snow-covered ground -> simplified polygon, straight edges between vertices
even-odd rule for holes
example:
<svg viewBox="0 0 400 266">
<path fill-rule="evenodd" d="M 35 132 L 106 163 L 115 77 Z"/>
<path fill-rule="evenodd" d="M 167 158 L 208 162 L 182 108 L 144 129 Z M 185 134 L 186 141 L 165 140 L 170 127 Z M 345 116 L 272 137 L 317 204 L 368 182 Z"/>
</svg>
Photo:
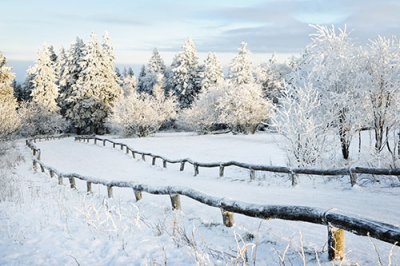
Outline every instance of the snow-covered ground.
<svg viewBox="0 0 400 266">
<path fill-rule="evenodd" d="M 60 186 L 46 175 L 32 172 L 30 154 L 21 141 L 17 146 L 25 159 L 13 172 L 10 183 L 18 192 L 10 196 L 10 200 L 0 202 L 0 220 L 3 225 L 0 230 L 0 264 L 78 264 L 84 265 L 93 264 L 134 265 L 153 264 L 189 265 L 194 264 L 234 264 L 247 256 L 248 264 L 278 264 L 283 256 L 286 264 L 302 264 L 304 252 L 308 264 L 328 264 L 326 252 L 327 230 L 322 226 L 298 222 L 275 220 L 267 221 L 235 215 L 236 225 L 230 229 L 223 226 L 220 210 L 203 205 L 186 198 L 182 198 L 182 211 L 171 211 L 169 197 L 144 194 L 143 200 L 135 202 L 132 190 L 114 188 L 114 199 L 107 199 L 105 186 L 94 186 L 92 195 L 86 195 L 86 184 L 77 180 L 78 191 L 71 191 L 67 185 Z M 179 165 L 169 165 L 165 170 L 159 160 L 156 166 L 152 166 L 150 160 L 144 162 L 139 158 L 135 159 L 119 150 L 92 144 L 74 142 L 72 138 L 36 143 L 42 152 L 42 162 L 65 173 L 73 172 L 109 180 L 129 180 L 151 185 L 174 185 L 187 186 L 214 196 L 220 196 L 251 203 L 301 205 L 328 209 L 335 208 L 351 213 L 400 226 L 399 194 L 400 190 L 397 179 L 389 179 L 385 182 L 351 188 L 348 179 L 300 176 L 299 187 L 292 188 L 287 176 L 264 173 L 258 173 L 255 181 L 250 182 L 248 172 L 237 168 L 226 169 L 224 178 L 218 178 L 218 169 L 200 169 L 200 174 L 194 178 L 193 171 L 188 165 L 184 172 L 179 172 Z M 226 134 L 222 135 L 197 136 L 185 133 L 163 133 L 149 138 L 119 140 L 136 149 L 162 155 L 172 159 L 189 158 L 203 162 L 238 160 L 243 162 L 278 165 L 285 165 L 285 155 L 276 143 L 282 142 L 278 135 L 270 134 L 260 134 L 248 136 Z M 346 264 L 377 265 L 380 259 L 385 265 L 391 260 L 393 265 L 400 264 L 400 249 L 388 244 L 375 240 L 346 233 Z"/>
</svg>

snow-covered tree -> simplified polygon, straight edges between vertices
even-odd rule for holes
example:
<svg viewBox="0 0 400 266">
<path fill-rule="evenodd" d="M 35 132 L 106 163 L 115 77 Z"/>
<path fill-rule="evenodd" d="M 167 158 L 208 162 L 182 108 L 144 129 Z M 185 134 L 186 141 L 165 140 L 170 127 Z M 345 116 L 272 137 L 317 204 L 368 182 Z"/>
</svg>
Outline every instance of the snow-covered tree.
<svg viewBox="0 0 400 266">
<path fill-rule="evenodd" d="M 191 39 L 187 39 L 183 45 L 181 52 L 176 55 L 171 66 L 169 77 L 169 88 L 172 92 L 177 98 L 181 108 L 186 108 L 190 106 L 198 93 L 201 89 L 198 76 L 200 72 L 199 67 L 198 58 L 196 48 L 194 43 Z"/>
<path fill-rule="evenodd" d="M 145 92 L 151 94 L 152 94 L 153 88 L 157 82 L 158 76 L 160 75 L 165 76 L 165 70 L 166 68 L 164 62 L 159 53 L 157 49 L 154 49 L 151 57 L 144 71 L 144 75 L 141 79 L 141 83 L 140 92 Z"/>
<path fill-rule="evenodd" d="M 39 135 L 49 135 L 61 133 L 67 129 L 68 125 L 67 121 L 59 114 L 56 112 L 52 112 L 42 106 L 37 104 L 33 102 L 24 102 L 19 105 L 18 111 L 18 115 L 21 122 L 19 131 L 19 135 L 23 137 L 27 137 Z"/>
<path fill-rule="evenodd" d="M 209 88 L 205 91 L 201 92 L 197 100 L 193 103 L 192 107 L 184 111 L 181 118 L 184 124 L 194 129 L 204 133 L 212 129 L 219 124 L 224 124 L 234 132 L 253 133 L 256 131 L 258 125 L 271 117 L 272 111 L 272 104 L 263 97 L 261 87 L 254 84 L 249 85 L 245 84 L 239 85 L 228 82 L 220 82 Z"/>
<path fill-rule="evenodd" d="M 137 89 L 139 92 L 143 92 L 144 90 L 144 85 L 145 81 L 144 79 L 146 75 L 146 66 L 144 65 L 143 64 L 139 73 L 138 80 L 138 85 Z"/>
<path fill-rule="evenodd" d="M 113 59 L 113 56 L 109 54 L 110 48 L 104 48 L 109 46 L 107 39 L 103 45 L 100 45 L 93 33 L 88 44 L 84 48 L 83 55 L 78 62 L 81 69 L 78 79 L 75 84 L 71 87 L 71 96 L 66 99 L 67 103 L 72 107 L 66 111 L 66 117 L 71 121 L 72 125 L 76 129 L 78 133 L 104 133 L 104 123 L 114 104 L 122 94 L 122 90 L 117 81 Z"/>
<path fill-rule="evenodd" d="M 19 120 L 17 114 L 17 102 L 15 97 L 14 97 L 12 84 L 15 77 L 11 70 L 11 68 L 6 66 L 6 59 L 0 51 L 0 138 L 6 137 L 15 132 L 19 125 Z"/>
<path fill-rule="evenodd" d="M 367 50 L 366 61 L 367 77 L 364 89 L 366 92 L 368 111 L 372 119 L 372 123 L 375 133 L 375 145 L 376 151 L 380 152 L 385 146 L 391 129 L 399 129 L 400 99 L 400 41 L 395 37 L 386 38 L 382 37 L 378 37 L 377 39 L 371 42 Z"/>
<path fill-rule="evenodd" d="M 238 54 L 232 61 L 230 65 L 229 73 L 229 77 L 232 83 L 239 85 L 246 84 L 250 84 L 254 83 L 253 68 L 250 58 L 250 52 L 247 48 L 247 43 L 243 42 L 242 41 Z"/>
<path fill-rule="evenodd" d="M 138 82 L 136 77 L 134 73 L 130 67 L 130 72 L 128 69 L 127 73 L 126 71 L 122 78 L 122 84 L 123 92 L 125 97 L 132 93 L 133 92 L 137 91 Z"/>
<path fill-rule="evenodd" d="M 216 85 L 216 84 L 220 83 L 224 80 L 224 76 L 223 72 L 222 67 L 215 53 L 209 53 L 205 61 L 204 68 L 203 77 L 201 81 L 201 90 L 204 91 L 211 87 Z"/>
<path fill-rule="evenodd" d="M 281 134 L 287 139 L 286 147 L 289 165 L 293 167 L 302 167 L 318 165 L 321 155 L 326 149 L 326 141 L 327 133 L 329 129 L 325 122 L 319 116 L 322 112 L 322 108 L 320 100 L 320 95 L 318 90 L 312 87 L 312 85 L 307 83 L 300 86 L 286 85 L 282 96 L 279 100 L 281 106 L 276 109 L 276 113 L 273 119 L 273 125 L 277 130 Z"/>
<path fill-rule="evenodd" d="M 354 133 L 362 127 L 362 122 L 358 113 L 363 110 L 362 99 L 360 95 L 361 85 L 365 75 L 362 69 L 359 49 L 355 48 L 346 29 L 340 29 L 336 30 L 334 27 L 318 26 L 314 26 L 317 32 L 311 35 L 311 43 L 307 46 L 306 51 L 300 63 L 300 69 L 293 74 L 298 78 L 291 81 L 295 86 L 307 83 L 313 84 L 313 88 L 318 90 L 321 97 L 321 103 L 322 107 L 320 116 L 326 118 L 325 123 L 336 128 L 340 140 L 343 158 L 348 159 L 351 140 Z"/>
<path fill-rule="evenodd" d="M 22 90 L 20 93 L 20 97 L 22 101 L 29 101 L 32 99 L 31 94 L 34 87 L 33 82 L 33 81 L 35 77 L 36 69 L 35 71 L 35 66 L 31 66 L 27 69 L 26 73 L 26 77 L 24 82 L 22 85 Z"/>
<path fill-rule="evenodd" d="M 58 108 L 56 100 L 58 97 L 58 88 L 56 84 L 56 72 L 54 68 L 54 63 L 51 59 L 50 49 L 46 47 L 40 51 L 39 50 L 37 62 L 35 66 L 34 78 L 32 82 L 33 86 L 33 89 L 31 93 L 32 101 L 43 108 L 51 112 L 57 112 L 59 108 Z"/>
<path fill-rule="evenodd" d="M 121 98 L 118 103 L 114 106 L 112 115 L 109 120 L 110 127 L 120 132 L 125 136 L 135 136 L 143 137 L 157 131 L 164 122 L 175 118 L 177 109 L 176 102 L 174 97 L 165 97 L 163 89 L 158 85 L 154 86 L 153 96 L 146 93 L 140 93 L 133 91 L 126 97 Z"/>
<path fill-rule="evenodd" d="M 72 108 L 75 101 L 68 99 L 73 96 L 73 88 L 77 81 L 82 69 L 79 62 L 80 62 L 84 54 L 85 45 L 82 39 L 77 37 L 75 42 L 71 46 L 68 51 L 66 55 L 66 60 L 62 67 L 60 71 L 59 90 L 59 94 L 58 103 L 60 107 L 61 115 L 65 116 L 68 110 Z"/>
</svg>

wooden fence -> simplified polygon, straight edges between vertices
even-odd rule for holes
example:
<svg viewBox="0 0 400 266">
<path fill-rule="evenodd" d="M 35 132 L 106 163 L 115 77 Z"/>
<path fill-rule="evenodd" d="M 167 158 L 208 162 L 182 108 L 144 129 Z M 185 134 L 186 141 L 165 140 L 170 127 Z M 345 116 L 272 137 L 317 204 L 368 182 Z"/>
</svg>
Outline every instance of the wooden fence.
<svg viewBox="0 0 400 266">
<path fill-rule="evenodd" d="M 107 194 L 109 198 L 113 198 L 113 187 L 128 188 L 133 189 L 137 201 L 142 199 L 142 192 L 158 195 L 169 195 L 171 200 L 172 209 L 177 210 L 181 209 L 180 195 L 185 196 L 203 204 L 221 209 L 223 221 L 224 225 L 230 227 L 234 225 L 233 214 L 235 213 L 262 219 L 277 219 L 306 222 L 316 224 L 324 225 L 328 227 L 328 260 L 343 259 L 344 255 L 344 230 L 351 232 L 358 235 L 371 237 L 391 244 L 396 245 L 400 242 L 400 227 L 364 218 L 354 215 L 345 214 L 337 210 L 331 209 L 326 210 L 319 208 L 315 208 L 303 206 L 267 205 L 252 204 L 211 196 L 189 188 L 183 187 L 161 186 L 157 187 L 125 181 L 110 181 L 81 175 L 74 173 L 64 174 L 40 161 L 40 150 L 33 144 L 37 139 L 26 141 L 27 146 L 31 149 L 34 156 L 33 161 L 33 168 L 37 171 L 39 167 L 41 172 L 48 173 L 51 178 L 58 177 L 58 184 L 62 185 L 64 179 L 68 179 L 72 189 L 76 189 L 76 178 L 86 182 L 88 194 L 92 192 L 92 184 L 99 184 L 107 187 Z"/>
<path fill-rule="evenodd" d="M 391 175 L 396 176 L 400 181 L 400 168 L 385 169 L 381 168 L 366 168 L 362 167 L 340 168 L 334 169 L 292 168 L 280 166 L 276 166 L 258 165 L 238 162 L 236 161 L 221 162 L 207 163 L 197 162 L 188 158 L 184 159 L 172 160 L 159 155 L 136 150 L 123 143 L 115 142 L 108 139 L 104 139 L 93 136 L 76 136 L 74 141 L 81 141 L 89 143 L 91 139 L 96 145 L 98 141 L 105 147 L 107 142 L 112 144 L 113 148 L 119 148 L 128 154 L 131 153 L 134 159 L 137 155 L 141 156 L 142 160 L 146 161 L 146 156 L 151 158 L 152 165 L 155 165 L 157 159 L 161 160 L 164 168 L 167 168 L 167 163 L 174 164 L 180 164 L 180 171 L 185 170 L 185 163 L 191 164 L 194 169 L 194 176 L 198 176 L 200 167 L 207 168 L 219 168 L 219 176 L 223 178 L 225 167 L 233 166 L 249 170 L 250 180 L 255 180 L 255 171 L 259 171 L 279 173 L 285 173 L 290 175 L 292 186 L 298 185 L 298 174 L 325 176 L 349 176 L 351 186 L 354 186 L 357 182 L 357 174 L 384 175 Z"/>
</svg>

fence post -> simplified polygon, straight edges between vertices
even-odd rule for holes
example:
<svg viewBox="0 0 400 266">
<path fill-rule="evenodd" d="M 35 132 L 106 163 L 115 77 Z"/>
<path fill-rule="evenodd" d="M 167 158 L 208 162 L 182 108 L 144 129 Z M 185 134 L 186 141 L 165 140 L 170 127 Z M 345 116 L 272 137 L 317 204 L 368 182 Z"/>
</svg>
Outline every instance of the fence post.
<svg viewBox="0 0 400 266">
<path fill-rule="evenodd" d="M 224 175 L 224 166 L 221 165 L 219 168 L 219 177 L 223 177 Z"/>
<path fill-rule="evenodd" d="M 87 181 L 87 191 L 88 195 L 90 193 L 92 193 L 92 182 Z"/>
<path fill-rule="evenodd" d="M 142 156 L 142 160 L 145 161 L 145 154 L 143 152 Z"/>
<path fill-rule="evenodd" d="M 180 165 L 180 171 L 183 171 L 185 166 L 185 161 L 182 161 Z"/>
<path fill-rule="evenodd" d="M 197 176 L 199 173 L 199 167 L 197 163 L 194 163 L 194 176 Z"/>
<path fill-rule="evenodd" d="M 106 140 L 104 138 L 103 142 L 103 146 L 105 146 Z"/>
<path fill-rule="evenodd" d="M 357 183 L 357 174 L 353 172 L 351 168 L 349 170 L 350 182 L 352 187 L 356 185 Z"/>
<path fill-rule="evenodd" d="M 45 169 L 43 165 L 41 164 L 39 164 L 41 169 L 41 173 L 42 171 L 44 174 L 45 170 Z"/>
<path fill-rule="evenodd" d="M 98 139 L 94 138 L 94 144 L 97 144 L 97 140 Z"/>
<path fill-rule="evenodd" d="M 41 160 L 41 150 L 39 150 L 41 149 L 37 150 L 37 159 L 40 160 Z"/>
<path fill-rule="evenodd" d="M 292 186 L 292 187 L 296 186 L 298 183 L 297 175 L 292 171 L 291 170 L 290 175 Z"/>
<path fill-rule="evenodd" d="M 128 146 L 126 146 L 126 154 L 129 154 L 129 150 L 130 150 Z"/>
<path fill-rule="evenodd" d="M 225 210 L 221 208 L 221 211 L 223 220 L 223 224 L 227 227 L 232 227 L 234 224 L 234 219 L 233 212 L 225 211 Z"/>
<path fill-rule="evenodd" d="M 123 148 L 125 145 L 124 144 L 120 144 L 120 149 L 123 150 Z"/>
<path fill-rule="evenodd" d="M 132 157 L 135 158 L 135 153 L 132 149 L 131 154 L 132 152 Z"/>
<path fill-rule="evenodd" d="M 55 177 L 54 176 L 54 171 L 50 169 L 49 172 L 51 178 Z"/>
<path fill-rule="evenodd" d="M 70 187 L 72 189 L 76 189 L 76 187 L 75 178 L 73 177 L 69 177 Z"/>
<path fill-rule="evenodd" d="M 165 160 L 163 160 L 163 168 L 167 168 L 167 161 Z"/>
<path fill-rule="evenodd" d="M 171 202 L 172 206 L 172 210 L 179 210 L 181 209 L 181 205 L 180 196 L 179 194 L 173 194 L 175 195 L 170 195 Z"/>
<path fill-rule="evenodd" d="M 344 258 L 345 240 L 345 231 L 342 229 L 335 228 L 329 225 L 328 226 L 328 259 L 329 261 L 336 260 L 341 260 Z"/>
<path fill-rule="evenodd" d="M 113 147 L 114 149 L 116 144 L 114 143 L 113 143 Z"/>
<path fill-rule="evenodd" d="M 156 159 L 156 157 L 153 157 L 152 160 L 152 165 L 155 165 Z"/>
<path fill-rule="evenodd" d="M 256 180 L 255 179 L 255 170 L 251 169 L 250 170 L 250 181 Z"/>
<path fill-rule="evenodd" d="M 134 190 L 135 197 L 136 201 L 138 201 L 142 199 L 142 192 L 140 191 Z"/>
<path fill-rule="evenodd" d="M 111 186 L 107 186 L 107 190 L 108 198 L 112 198 L 113 196 L 113 187 Z"/>
</svg>

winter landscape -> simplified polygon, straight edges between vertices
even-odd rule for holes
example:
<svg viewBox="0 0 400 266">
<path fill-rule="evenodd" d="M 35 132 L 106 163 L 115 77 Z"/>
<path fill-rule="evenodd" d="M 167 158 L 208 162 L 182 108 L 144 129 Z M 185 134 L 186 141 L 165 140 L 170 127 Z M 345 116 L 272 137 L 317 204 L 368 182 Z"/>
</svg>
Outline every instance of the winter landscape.
<svg viewBox="0 0 400 266">
<path fill-rule="evenodd" d="M 138 1 L 88 1 L 84 3 L 73 1 L 57 5 L 51 1 L 1 1 L 0 33 L 5 38 L 0 43 L 0 265 L 400 265 L 400 41 L 398 37 L 400 4 L 395 1 L 275 1 Z"/>
</svg>

